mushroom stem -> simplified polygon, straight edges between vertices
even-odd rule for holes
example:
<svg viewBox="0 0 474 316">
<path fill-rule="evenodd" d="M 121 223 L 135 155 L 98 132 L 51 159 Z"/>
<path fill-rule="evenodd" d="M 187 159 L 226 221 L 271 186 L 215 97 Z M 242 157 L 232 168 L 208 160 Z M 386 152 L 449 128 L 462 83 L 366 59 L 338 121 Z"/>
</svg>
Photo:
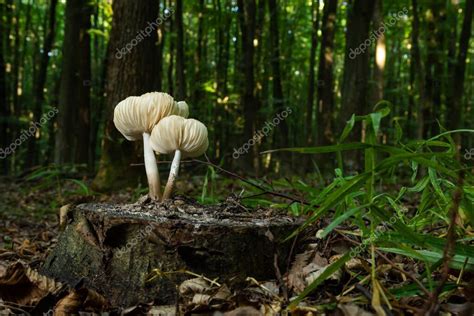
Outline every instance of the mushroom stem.
<svg viewBox="0 0 474 316">
<path fill-rule="evenodd" d="M 150 133 L 143 133 L 144 155 L 144 160 L 146 172 L 149 188 L 149 197 L 155 200 L 157 199 L 160 200 L 161 198 L 160 181 L 158 168 L 156 159 L 155 154 L 150 144 Z"/>
<path fill-rule="evenodd" d="M 174 185 L 176 179 L 179 171 L 179 167 L 181 158 L 181 151 L 176 149 L 175 154 L 172 162 L 171 169 L 169 175 L 169 177 L 165 188 L 163 196 L 163 200 L 170 198 Z"/>
</svg>

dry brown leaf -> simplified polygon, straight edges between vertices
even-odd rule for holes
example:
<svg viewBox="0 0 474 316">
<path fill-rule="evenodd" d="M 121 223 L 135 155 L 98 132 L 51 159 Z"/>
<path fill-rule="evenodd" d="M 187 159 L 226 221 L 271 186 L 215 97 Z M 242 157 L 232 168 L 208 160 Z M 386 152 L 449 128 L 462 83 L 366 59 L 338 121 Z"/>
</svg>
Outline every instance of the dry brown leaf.
<svg viewBox="0 0 474 316">
<path fill-rule="evenodd" d="M 287 279 L 288 287 L 298 293 L 302 292 L 306 286 L 304 280 L 304 276 L 303 269 L 307 264 L 310 258 L 314 251 L 307 251 L 296 255 L 291 268 L 288 274 Z"/>
<path fill-rule="evenodd" d="M 9 266 L 3 277 L 0 278 L 0 297 L 8 302 L 13 302 L 20 305 L 34 305 L 49 292 L 41 289 L 32 282 L 26 274 L 26 270 L 23 264 L 18 262 Z"/>
<path fill-rule="evenodd" d="M 198 293 L 193 296 L 192 304 L 198 305 L 205 305 L 203 306 L 209 305 L 209 304 L 211 297 L 211 296 L 207 294 L 202 294 Z"/>
<path fill-rule="evenodd" d="M 244 306 L 246 307 L 240 307 L 231 311 L 224 313 L 225 316 L 262 316 L 263 314 L 258 310 L 254 308 L 249 306 Z"/>
<path fill-rule="evenodd" d="M 83 303 L 86 299 L 87 293 L 81 292 L 74 290 L 72 290 L 69 294 L 60 300 L 56 305 L 54 309 L 54 315 L 59 316 L 65 316 L 77 313 L 80 309 L 82 307 Z"/>
<path fill-rule="evenodd" d="M 211 288 L 210 283 L 205 280 L 202 278 L 192 278 L 194 279 L 189 279 L 181 283 L 179 287 L 179 294 L 184 295 L 192 293 L 203 293 Z"/>
<path fill-rule="evenodd" d="M 344 316 L 374 316 L 374 314 L 366 311 L 358 306 L 354 304 L 340 304 L 339 306 L 338 304 L 338 309 L 342 312 Z"/>
<path fill-rule="evenodd" d="M 37 286 L 38 288 L 42 290 L 50 293 L 55 294 L 61 289 L 63 285 L 59 282 L 56 282 L 55 280 L 43 275 L 42 275 L 35 270 L 32 269 L 28 267 L 25 272 L 31 282 Z"/>
</svg>

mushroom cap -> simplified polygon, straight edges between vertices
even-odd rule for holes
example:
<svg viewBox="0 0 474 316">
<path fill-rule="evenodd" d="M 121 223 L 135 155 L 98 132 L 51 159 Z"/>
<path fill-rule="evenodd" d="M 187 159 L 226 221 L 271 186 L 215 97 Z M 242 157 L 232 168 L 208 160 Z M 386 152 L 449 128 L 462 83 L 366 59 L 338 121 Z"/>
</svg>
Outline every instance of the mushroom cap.
<svg viewBox="0 0 474 316">
<path fill-rule="evenodd" d="M 188 118 L 189 114 L 189 108 L 186 102 L 184 101 L 180 101 L 175 103 L 178 108 L 178 113 L 175 114 L 181 116 L 183 116 L 181 117 Z"/>
<path fill-rule="evenodd" d="M 118 103 L 114 110 L 114 123 L 116 127 L 127 140 L 133 141 L 141 138 L 143 133 L 150 133 L 155 125 L 164 117 L 175 114 L 188 116 L 189 112 L 186 102 L 175 102 L 173 98 L 169 94 L 161 92 L 151 92 L 138 96 L 132 96 L 125 99 Z"/>
<path fill-rule="evenodd" d="M 192 119 L 186 119 L 180 116 L 172 115 L 162 119 L 153 129 L 150 140 L 151 147 L 157 152 L 163 154 L 170 154 L 177 150 L 181 150 L 183 157 L 196 157 L 202 155 L 207 149 L 209 144 L 208 137 L 208 132 L 206 126 L 198 120 Z"/>
</svg>

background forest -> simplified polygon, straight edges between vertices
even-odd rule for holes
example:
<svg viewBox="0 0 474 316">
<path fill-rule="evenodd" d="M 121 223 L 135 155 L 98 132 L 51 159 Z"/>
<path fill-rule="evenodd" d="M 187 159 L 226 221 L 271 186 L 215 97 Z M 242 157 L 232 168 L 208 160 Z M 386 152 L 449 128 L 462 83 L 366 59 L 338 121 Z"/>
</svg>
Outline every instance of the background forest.
<svg viewBox="0 0 474 316">
<path fill-rule="evenodd" d="M 192 117 L 197 117 L 209 126 L 211 146 L 207 154 L 211 161 L 253 175 L 273 173 L 285 175 L 315 170 L 315 165 L 332 173 L 334 158 L 330 155 L 310 160 L 283 153 L 259 154 L 268 149 L 334 144 L 352 114 L 369 114 L 381 99 L 390 102 L 392 109 L 390 120 L 384 122 L 382 139 L 392 139 L 399 128 L 403 131 L 403 139 L 429 138 L 446 129 L 455 129 L 473 125 L 473 89 L 474 65 L 472 61 L 472 1 L 440 0 L 385 1 L 381 0 L 326 1 L 228 0 L 169 1 L 147 0 L 83 1 L 1 0 L 0 110 L 1 168 L 3 174 L 18 174 L 37 166 L 52 164 L 74 165 L 95 178 L 94 184 L 97 189 L 123 185 L 121 179 L 141 168 L 130 168 L 130 163 L 139 162 L 141 150 L 136 144 L 124 141 L 112 124 L 111 117 L 114 106 L 125 97 L 152 91 L 164 91 L 189 104 Z M 349 153 L 344 158 L 349 168 L 357 169 L 358 157 Z M 292 111 L 276 125 L 268 124 L 288 107 Z M 351 140 L 360 140 L 365 131 L 357 126 Z M 474 147 L 472 138 L 465 138 L 461 151 Z M 243 148 L 256 135 L 255 140 Z"/>
</svg>

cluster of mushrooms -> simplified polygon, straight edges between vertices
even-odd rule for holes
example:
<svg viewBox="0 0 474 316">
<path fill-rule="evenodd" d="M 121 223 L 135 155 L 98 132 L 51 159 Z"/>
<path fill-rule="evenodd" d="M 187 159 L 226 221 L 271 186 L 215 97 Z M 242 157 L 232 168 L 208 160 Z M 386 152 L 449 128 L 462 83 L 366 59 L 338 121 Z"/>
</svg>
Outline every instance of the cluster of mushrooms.
<svg viewBox="0 0 474 316">
<path fill-rule="evenodd" d="M 113 120 L 116 127 L 127 140 L 132 141 L 143 139 L 145 169 L 148 181 L 150 198 L 161 201 L 170 198 L 176 178 L 178 174 L 181 157 L 196 157 L 202 155 L 209 147 L 207 127 L 198 120 L 187 118 L 189 114 L 188 105 L 183 101 L 177 102 L 169 94 L 161 92 L 151 92 L 138 96 L 132 96 L 123 100 L 115 107 Z M 161 187 L 155 152 L 159 154 L 174 154 L 169 177 L 163 195 L 161 195 Z"/>
</svg>

